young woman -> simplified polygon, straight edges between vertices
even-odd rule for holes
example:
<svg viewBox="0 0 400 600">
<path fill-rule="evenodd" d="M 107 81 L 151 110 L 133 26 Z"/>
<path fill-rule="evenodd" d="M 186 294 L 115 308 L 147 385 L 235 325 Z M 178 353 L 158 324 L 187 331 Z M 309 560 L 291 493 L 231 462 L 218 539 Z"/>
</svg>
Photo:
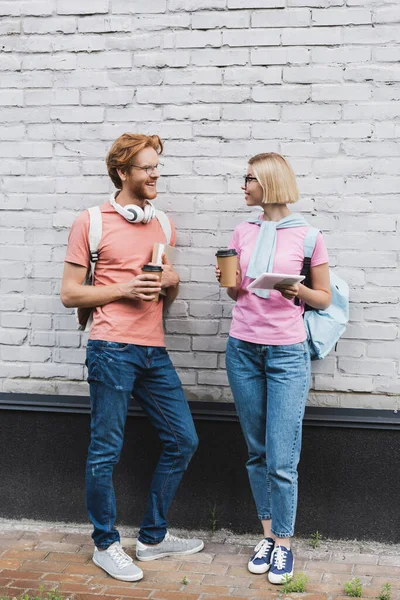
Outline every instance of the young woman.
<svg viewBox="0 0 400 600">
<path fill-rule="evenodd" d="M 290 212 L 288 205 L 297 201 L 299 196 L 294 174 L 288 162 L 279 154 L 268 153 L 255 156 L 249 160 L 244 186 L 245 200 L 249 207 L 260 206 L 263 211 L 257 219 L 251 219 L 238 225 L 234 231 L 230 246 L 238 252 L 240 266 L 236 286 L 226 290 L 228 294 L 235 302 L 226 355 L 227 372 L 240 422 L 248 448 L 249 458 L 246 464 L 258 515 L 264 531 L 264 537 L 256 547 L 247 567 L 253 573 L 267 573 L 270 583 L 281 584 L 287 577 L 292 577 L 294 561 L 289 539 L 293 536 L 297 504 L 297 470 L 301 447 L 302 421 L 310 383 L 310 358 L 302 315 L 305 304 L 317 309 L 323 309 L 329 306 L 331 299 L 327 252 L 321 233 L 317 238 L 310 269 L 311 289 L 302 284 L 290 285 L 276 285 L 274 290 L 248 290 L 248 284 L 264 272 L 300 274 L 304 257 L 304 239 L 309 226 L 301 215 Z M 216 267 L 216 277 L 220 278 L 220 271 Z"/>
</svg>

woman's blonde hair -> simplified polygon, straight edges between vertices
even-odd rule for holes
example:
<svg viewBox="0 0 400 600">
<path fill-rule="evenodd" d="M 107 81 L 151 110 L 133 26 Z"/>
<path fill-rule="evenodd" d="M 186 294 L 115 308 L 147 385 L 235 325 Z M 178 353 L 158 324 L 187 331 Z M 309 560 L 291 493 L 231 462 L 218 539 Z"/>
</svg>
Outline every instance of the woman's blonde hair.
<svg viewBox="0 0 400 600">
<path fill-rule="evenodd" d="M 125 173 L 130 171 L 135 156 L 138 152 L 147 147 L 152 147 L 160 155 L 163 151 L 163 144 L 158 135 L 151 135 L 124 133 L 114 142 L 106 158 L 106 162 L 108 173 L 116 188 L 122 189 L 122 182 L 118 174 L 117 169 Z"/>
<path fill-rule="evenodd" d="M 290 165 L 280 154 L 274 153 L 261 153 L 251 158 L 247 163 L 253 167 L 254 175 L 261 186 L 263 190 L 263 203 L 280 204 L 294 203 L 299 199 L 299 195 L 295 175 Z"/>
</svg>

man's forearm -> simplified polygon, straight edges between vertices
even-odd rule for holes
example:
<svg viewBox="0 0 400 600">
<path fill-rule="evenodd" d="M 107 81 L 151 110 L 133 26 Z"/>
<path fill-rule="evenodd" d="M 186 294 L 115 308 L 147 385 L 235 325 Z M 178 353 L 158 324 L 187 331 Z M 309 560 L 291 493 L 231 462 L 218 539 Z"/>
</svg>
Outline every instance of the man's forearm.
<svg viewBox="0 0 400 600">
<path fill-rule="evenodd" d="M 123 295 L 118 284 L 114 284 L 106 286 L 93 286 L 73 283 L 61 290 L 61 302 L 68 308 L 90 308 L 104 305 L 121 299 Z"/>
</svg>

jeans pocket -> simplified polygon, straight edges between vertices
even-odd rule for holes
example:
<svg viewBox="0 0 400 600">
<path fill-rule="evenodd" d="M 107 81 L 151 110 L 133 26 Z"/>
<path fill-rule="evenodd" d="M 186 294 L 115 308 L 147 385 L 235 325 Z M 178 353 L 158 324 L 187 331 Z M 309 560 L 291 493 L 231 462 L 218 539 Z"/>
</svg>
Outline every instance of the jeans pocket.
<svg viewBox="0 0 400 600">
<path fill-rule="evenodd" d="M 111 350 L 114 352 L 119 352 L 123 351 L 128 348 L 130 344 L 110 341 L 101 341 L 99 344 L 100 349 L 105 350 Z"/>
</svg>

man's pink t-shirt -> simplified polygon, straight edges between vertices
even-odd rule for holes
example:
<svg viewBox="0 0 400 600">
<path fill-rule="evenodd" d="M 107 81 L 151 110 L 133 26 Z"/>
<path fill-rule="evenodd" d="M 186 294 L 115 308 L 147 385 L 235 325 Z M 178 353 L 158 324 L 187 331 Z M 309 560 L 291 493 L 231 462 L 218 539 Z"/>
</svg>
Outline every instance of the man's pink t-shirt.
<svg viewBox="0 0 400 600">
<path fill-rule="evenodd" d="M 254 280 L 246 277 L 247 270 L 252 252 L 261 228 L 257 225 L 243 221 L 234 231 L 229 248 L 234 248 L 238 252 L 242 277 L 242 282 L 233 311 L 233 316 L 230 331 L 231 336 L 241 340 L 264 345 L 289 345 L 305 341 L 306 333 L 302 316 L 303 312 L 303 305 L 296 306 L 293 300 L 287 300 L 277 290 L 271 290 L 268 299 L 261 298 L 246 288 Z M 304 240 L 308 227 L 277 229 L 277 239 L 273 273 L 300 274 L 303 265 L 304 255 Z M 311 261 L 311 267 L 329 262 L 325 244 L 321 233 L 319 232 Z"/>
<path fill-rule="evenodd" d="M 95 286 L 102 286 L 129 281 L 141 273 L 141 267 L 151 261 L 154 242 L 165 243 L 165 236 L 157 217 L 146 224 L 140 223 L 132 224 L 116 212 L 108 202 L 101 205 L 103 231 L 99 249 L 99 258 L 95 270 Z M 93 316 L 93 323 L 90 333 L 90 339 L 125 343 L 148 346 L 165 346 L 162 319 L 163 301 L 161 295 L 159 302 L 123 299 L 95 308 Z M 89 265 L 89 212 L 85 211 L 78 216 L 71 229 L 65 261 L 86 267 Z M 175 245 L 176 235 L 172 221 L 170 221 L 172 230 L 170 245 Z"/>
</svg>

